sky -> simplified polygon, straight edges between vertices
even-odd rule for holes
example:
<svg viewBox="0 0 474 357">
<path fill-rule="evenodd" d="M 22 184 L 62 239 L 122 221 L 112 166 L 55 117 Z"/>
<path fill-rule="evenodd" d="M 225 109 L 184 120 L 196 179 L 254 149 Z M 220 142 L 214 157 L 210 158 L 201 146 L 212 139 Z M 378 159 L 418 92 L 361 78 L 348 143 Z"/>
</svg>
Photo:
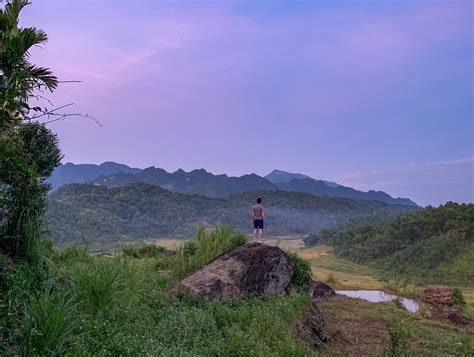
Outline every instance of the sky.
<svg viewBox="0 0 474 357">
<path fill-rule="evenodd" d="M 179 1 L 34 0 L 22 15 L 21 26 L 37 26 L 48 33 L 50 43 L 32 51 L 32 62 L 52 68 L 61 80 L 78 80 L 82 83 L 65 83 L 49 97 L 56 107 L 74 102 L 66 111 L 92 115 L 101 125 L 90 119 L 75 117 L 49 125 L 58 134 L 65 157 L 63 162 L 92 163 L 115 161 L 137 167 L 157 166 L 168 170 L 204 168 L 211 172 L 238 175 L 254 172 L 263 176 L 274 169 L 304 173 L 318 179 L 326 179 L 363 190 L 382 190 L 396 197 L 408 197 L 422 205 L 474 201 L 473 54 L 473 6 L 471 1 L 256 1 Z"/>
</svg>

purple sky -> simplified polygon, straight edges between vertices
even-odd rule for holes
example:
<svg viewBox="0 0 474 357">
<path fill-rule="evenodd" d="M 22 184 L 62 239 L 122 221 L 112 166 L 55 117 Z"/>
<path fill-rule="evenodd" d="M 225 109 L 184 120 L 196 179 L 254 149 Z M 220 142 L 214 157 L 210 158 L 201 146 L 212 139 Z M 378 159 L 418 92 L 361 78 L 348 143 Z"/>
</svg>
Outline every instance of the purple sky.
<svg viewBox="0 0 474 357">
<path fill-rule="evenodd" d="M 447 201 L 473 202 L 474 149 L 473 144 L 473 11 L 471 1 L 177 1 L 33 0 L 33 4 L 24 11 L 22 25 L 33 25 L 45 29 L 50 37 L 50 44 L 33 52 L 33 61 L 50 67 L 63 79 L 84 80 L 82 84 L 65 84 L 51 97 L 57 106 L 72 102 L 76 103 L 72 110 L 91 114 L 102 123 L 101 128 L 91 120 L 75 118 L 50 125 L 59 134 L 66 161 L 96 163 L 111 160 L 139 167 L 156 166 L 169 170 L 205 168 L 212 172 L 236 175 L 252 172 L 263 175 L 275 168 L 308 174 L 316 178 L 331 180 L 363 190 L 383 190 L 392 195 L 408 197 L 423 205 L 443 203 Z"/>
</svg>

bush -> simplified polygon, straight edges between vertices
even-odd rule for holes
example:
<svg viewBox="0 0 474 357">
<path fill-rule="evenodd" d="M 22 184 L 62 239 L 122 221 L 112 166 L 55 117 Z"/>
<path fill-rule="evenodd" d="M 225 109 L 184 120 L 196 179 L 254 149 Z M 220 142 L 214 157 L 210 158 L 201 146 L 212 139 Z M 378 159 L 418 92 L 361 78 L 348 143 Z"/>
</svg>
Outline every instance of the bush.
<svg viewBox="0 0 474 357">
<path fill-rule="evenodd" d="M 122 247 L 122 253 L 126 256 L 137 258 L 154 257 L 158 256 L 165 250 L 164 247 L 153 244 L 145 244 L 143 245 L 126 245 Z"/>
<path fill-rule="evenodd" d="M 293 277 L 292 275 L 291 283 L 297 286 L 305 286 L 309 284 L 312 280 L 311 267 L 310 263 L 302 258 L 296 254 L 290 253 L 289 255 L 293 262 L 294 270 Z"/>
<path fill-rule="evenodd" d="M 329 273 L 327 276 L 326 281 L 326 283 L 334 287 L 337 283 L 337 279 L 335 277 L 333 273 Z"/>
<path fill-rule="evenodd" d="M 237 247 L 246 244 L 248 241 L 248 239 L 246 235 L 242 233 L 237 233 L 236 235 L 232 236 L 231 241 L 232 248 L 233 247 Z"/>
<path fill-rule="evenodd" d="M 458 288 L 454 288 L 453 291 L 453 304 L 455 305 L 459 305 L 463 306 L 466 305 L 466 302 L 461 290 Z"/>
</svg>

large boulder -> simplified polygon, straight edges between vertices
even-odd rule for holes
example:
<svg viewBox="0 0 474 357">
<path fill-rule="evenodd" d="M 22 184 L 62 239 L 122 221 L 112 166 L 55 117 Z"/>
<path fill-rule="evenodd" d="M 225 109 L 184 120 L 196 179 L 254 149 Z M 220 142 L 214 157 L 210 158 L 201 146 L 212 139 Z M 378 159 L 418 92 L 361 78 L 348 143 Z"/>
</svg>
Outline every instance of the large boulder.
<svg viewBox="0 0 474 357">
<path fill-rule="evenodd" d="M 254 242 L 236 248 L 217 257 L 208 264 L 193 274 L 181 281 L 180 286 L 184 290 L 210 300 L 226 300 L 246 296 L 256 296 L 278 294 L 283 293 L 290 282 L 293 274 L 293 263 L 290 257 L 280 248 Z"/>
</svg>

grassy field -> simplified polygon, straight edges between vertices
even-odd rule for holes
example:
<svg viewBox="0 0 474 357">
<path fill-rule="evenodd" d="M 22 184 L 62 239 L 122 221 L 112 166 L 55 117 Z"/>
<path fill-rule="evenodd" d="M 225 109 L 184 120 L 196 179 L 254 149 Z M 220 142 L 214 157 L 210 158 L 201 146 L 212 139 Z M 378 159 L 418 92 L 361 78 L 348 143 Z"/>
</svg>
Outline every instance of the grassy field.
<svg viewBox="0 0 474 357">
<path fill-rule="evenodd" d="M 226 302 L 209 302 L 197 297 L 177 292 L 173 288 L 182 276 L 188 274 L 219 253 L 244 242 L 242 235 L 233 235 L 224 228 L 208 233 L 200 232 L 198 241 L 187 242 L 174 254 L 166 253 L 154 245 L 126 247 L 123 251 L 112 255 L 92 255 L 83 247 L 71 247 L 59 252 L 52 251 L 45 255 L 46 271 L 20 264 L 1 274 L 0 280 L 8 289 L 8 294 L 0 293 L 0 355 L 120 355 L 124 356 L 147 355 L 174 356 L 311 356 L 317 352 L 295 340 L 293 325 L 303 317 L 310 305 L 310 298 L 306 293 L 258 298 L 244 298 Z"/>
<path fill-rule="evenodd" d="M 336 289 L 384 289 L 384 284 L 371 275 L 368 268 L 336 257 L 333 251 L 332 247 L 322 245 L 304 249 L 298 252 L 299 255 L 311 263 L 313 275 L 318 280 L 328 282 Z"/>
<path fill-rule="evenodd" d="M 208 254 L 210 245 L 215 248 L 215 255 L 242 240 L 242 236 L 230 237 L 224 230 L 212 236 L 204 235 L 200 243 L 188 243 L 177 250 L 176 254 L 168 254 L 155 245 L 129 247 L 112 255 L 91 255 L 84 248 L 76 247 L 50 253 L 47 276 L 41 283 L 28 267 L 17 266 L 3 277 L 10 290 L 7 296 L 0 294 L 0 355 L 150 355 L 173 356 L 290 356 L 349 355 L 358 356 L 379 354 L 398 355 L 469 355 L 474 353 L 474 334 L 445 322 L 434 321 L 398 308 L 394 303 L 369 303 L 362 300 L 340 296 L 317 303 L 325 317 L 330 342 L 318 350 L 301 343 L 295 336 L 294 325 L 305 317 L 311 302 L 306 293 L 260 298 L 247 298 L 226 302 L 209 302 L 199 298 L 177 292 L 172 288 L 180 278 L 197 267 L 196 263 L 212 257 L 199 258 L 199 254 Z M 299 249 L 300 243 L 296 240 L 273 239 L 266 242 L 298 251 L 299 255 L 310 261 L 316 278 L 326 280 L 332 277 L 335 288 L 383 288 L 385 283 L 375 279 L 367 268 L 336 258 L 330 247 L 321 246 L 309 249 Z M 177 241 L 166 240 L 165 246 L 175 249 Z"/>
<path fill-rule="evenodd" d="M 397 307 L 395 303 L 370 303 L 360 299 L 355 299 L 343 296 L 333 298 L 322 301 L 318 305 L 325 317 L 330 342 L 321 348 L 321 355 L 358 356 L 373 356 L 377 355 L 400 356 L 472 356 L 474 352 L 474 335 L 472 331 L 463 330 L 448 323 L 430 320 L 408 312 Z"/>
</svg>

